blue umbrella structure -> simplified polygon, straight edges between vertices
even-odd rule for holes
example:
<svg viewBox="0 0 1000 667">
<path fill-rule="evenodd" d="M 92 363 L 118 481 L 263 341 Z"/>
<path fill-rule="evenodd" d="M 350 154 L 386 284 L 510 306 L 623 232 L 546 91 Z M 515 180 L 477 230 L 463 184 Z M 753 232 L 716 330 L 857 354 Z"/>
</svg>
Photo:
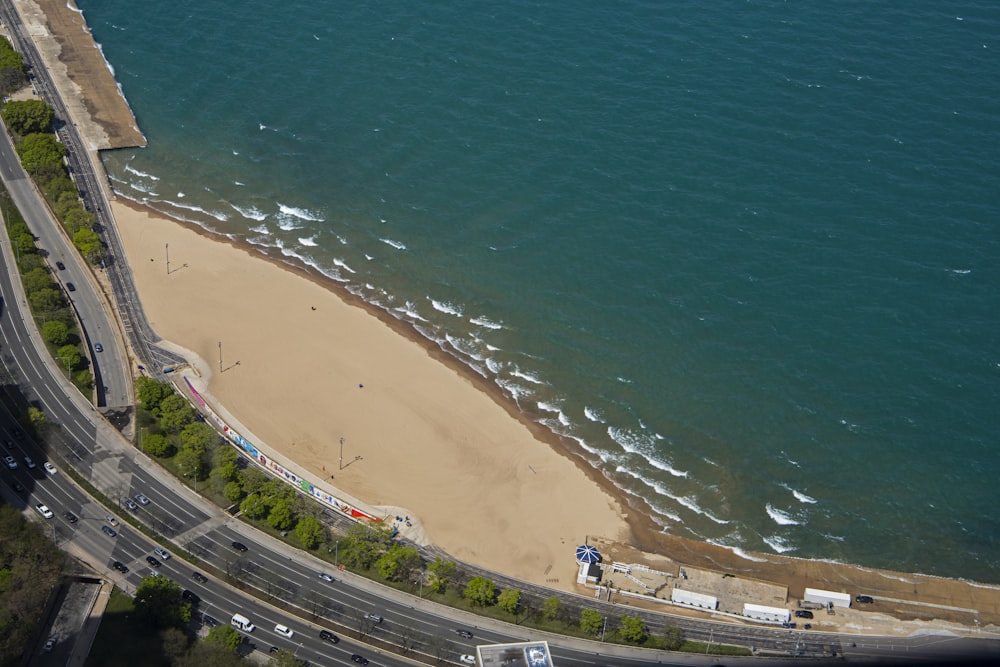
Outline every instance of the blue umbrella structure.
<svg viewBox="0 0 1000 667">
<path fill-rule="evenodd" d="M 576 558 L 577 562 L 592 563 L 598 563 L 602 561 L 602 557 L 596 548 L 590 545 L 582 545 L 576 548 Z"/>
</svg>

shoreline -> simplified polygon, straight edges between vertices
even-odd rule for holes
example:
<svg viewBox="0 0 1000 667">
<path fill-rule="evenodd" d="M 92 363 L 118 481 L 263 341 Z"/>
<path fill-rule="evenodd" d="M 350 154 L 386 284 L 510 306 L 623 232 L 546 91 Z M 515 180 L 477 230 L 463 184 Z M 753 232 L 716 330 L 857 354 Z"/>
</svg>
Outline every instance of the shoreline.
<svg viewBox="0 0 1000 667">
<path fill-rule="evenodd" d="M 499 388 L 413 329 L 409 324 L 352 294 L 335 281 L 308 267 L 296 267 L 289 258 L 269 256 L 256 246 L 214 233 L 196 224 L 175 219 L 120 197 L 111 207 L 117 210 L 119 206 L 138 214 L 152 214 L 164 223 L 195 233 L 215 245 L 227 245 L 252 259 L 264 259 L 269 265 L 279 267 L 293 278 L 307 277 L 307 282 L 324 291 L 347 306 L 358 308 L 378 320 L 396 336 L 420 347 L 434 363 L 446 367 L 526 429 L 531 436 L 586 477 L 603 494 L 628 511 L 621 519 L 627 528 L 627 534 L 605 538 L 625 537 L 626 542 L 613 546 L 615 559 L 661 566 L 665 563 L 699 566 L 787 584 L 791 595 L 800 595 L 803 586 L 822 586 L 823 582 L 836 589 L 845 588 L 907 599 L 918 599 L 944 605 L 973 607 L 981 610 L 984 623 L 997 623 L 1000 618 L 1000 587 L 979 585 L 958 579 L 925 575 L 899 573 L 825 561 L 755 553 L 751 561 L 730 549 L 665 534 L 639 508 L 641 500 L 625 493 L 573 451 L 572 444 L 532 420 L 507 398 Z M 285 457 L 299 464 L 298 451 L 277 449 Z M 201 353 L 201 361 L 210 368 L 212 355 Z M 70 96 L 87 94 L 85 89 L 74 89 Z M 568 564 L 574 544 L 568 544 L 566 560 Z M 145 262 L 129 261 L 135 271 Z M 143 303 L 147 308 L 153 302 L 143 293 Z M 222 403 L 241 416 L 235 404 Z M 215 341 L 208 341 L 207 348 L 210 354 Z M 573 585 L 558 587 L 575 591 Z M 89 102 L 84 109 L 93 110 Z M 587 534 L 574 537 L 586 539 Z M 258 318 L 268 318 L 260 312 Z"/>
</svg>

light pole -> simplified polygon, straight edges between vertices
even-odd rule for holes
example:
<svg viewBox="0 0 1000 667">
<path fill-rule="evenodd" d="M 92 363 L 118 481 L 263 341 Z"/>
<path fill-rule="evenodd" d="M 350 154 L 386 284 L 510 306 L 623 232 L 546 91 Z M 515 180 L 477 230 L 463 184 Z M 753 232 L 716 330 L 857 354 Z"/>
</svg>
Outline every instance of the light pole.
<svg viewBox="0 0 1000 667">
<path fill-rule="evenodd" d="M 337 540 L 335 544 L 335 566 L 339 566 L 339 540 Z"/>
<path fill-rule="evenodd" d="M 170 271 L 169 264 L 170 264 L 169 259 L 169 243 L 165 243 L 166 261 L 166 272 L 169 276 Z"/>
<path fill-rule="evenodd" d="M 605 615 L 603 624 L 601 637 L 601 641 L 604 642 L 607 623 L 607 615 L 606 617 Z"/>
<path fill-rule="evenodd" d="M 218 343 L 219 353 L 219 369 L 221 373 L 222 371 L 222 367 L 223 363 L 222 356 L 222 343 L 221 339 Z"/>
<path fill-rule="evenodd" d="M 340 437 L 340 450 L 339 465 L 339 469 L 342 470 L 343 468 L 343 451 L 344 441 L 345 441 L 344 437 Z"/>
</svg>

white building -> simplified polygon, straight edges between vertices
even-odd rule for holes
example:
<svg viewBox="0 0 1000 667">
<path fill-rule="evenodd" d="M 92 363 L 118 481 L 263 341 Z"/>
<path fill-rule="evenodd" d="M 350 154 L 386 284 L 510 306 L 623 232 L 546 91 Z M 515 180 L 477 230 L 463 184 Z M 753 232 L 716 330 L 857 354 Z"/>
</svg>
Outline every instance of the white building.
<svg viewBox="0 0 1000 667">
<path fill-rule="evenodd" d="M 835 607 L 849 608 L 851 605 L 851 598 L 850 594 L 823 590 L 819 589 L 806 588 L 803 599 L 805 601 L 819 603 L 825 605 L 831 604 Z"/>
<path fill-rule="evenodd" d="M 718 609 L 718 598 L 710 595 L 689 591 L 676 587 L 671 590 L 671 601 L 676 604 L 714 610 Z"/>
<path fill-rule="evenodd" d="M 752 618 L 763 621 L 784 623 L 789 621 L 792 613 L 787 609 L 753 604 L 744 602 L 743 615 Z"/>
</svg>

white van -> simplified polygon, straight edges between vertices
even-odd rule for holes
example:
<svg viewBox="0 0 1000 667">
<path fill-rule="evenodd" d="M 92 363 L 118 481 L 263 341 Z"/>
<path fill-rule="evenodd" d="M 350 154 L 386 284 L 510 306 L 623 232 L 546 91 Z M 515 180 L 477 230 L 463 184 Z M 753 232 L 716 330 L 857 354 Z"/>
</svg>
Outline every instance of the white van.
<svg viewBox="0 0 1000 667">
<path fill-rule="evenodd" d="M 235 629 L 250 633 L 254 632 L 255 626 L 247 617 L 237 613 L 232 616 L 231 624 Z"/>
</svg>

